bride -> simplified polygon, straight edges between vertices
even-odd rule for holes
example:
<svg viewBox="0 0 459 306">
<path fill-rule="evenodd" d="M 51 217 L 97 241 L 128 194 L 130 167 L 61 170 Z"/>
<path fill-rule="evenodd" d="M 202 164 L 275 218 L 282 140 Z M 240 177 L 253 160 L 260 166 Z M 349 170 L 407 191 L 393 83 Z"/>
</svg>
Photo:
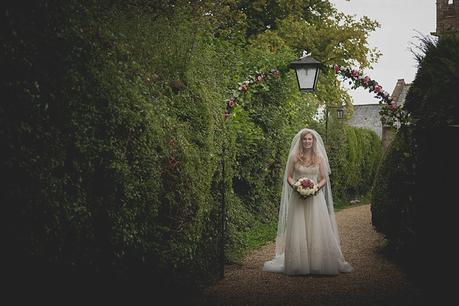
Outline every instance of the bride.
<svg viewBox="0 0 459 306">
<path fill-rule="evenodd" d="M 336 223 L 329 177 L 330 169 L 328 159 L 321 136 L 314 130 L 305 128 L 298 132 L 293 139 L 285 168 L 280 206 L 275 256 L 272 260 L 264 263 L 263 271 L 284 273 L 288 275 L 307 274 L 320 274 L 335 275 L 341 272 L 350 272 L 354 269 L 345 261 L 341 251 L 338 231 Z M 303 199 L 291 186 L 301 177 L 308 177 L 316 182 L 319 189 L 315 194 Z"/>
</svg>

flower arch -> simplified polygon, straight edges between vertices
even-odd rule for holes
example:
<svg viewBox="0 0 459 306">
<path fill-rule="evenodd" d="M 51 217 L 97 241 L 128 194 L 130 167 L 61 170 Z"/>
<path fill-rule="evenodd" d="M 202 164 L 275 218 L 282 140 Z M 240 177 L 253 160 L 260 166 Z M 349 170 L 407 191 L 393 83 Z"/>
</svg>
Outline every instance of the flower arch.
<svg viewBox="0 0 459 306">
<path fill-rule="evenodd" d="M 380 84 L 368 76 L 364 76 L 361 72 L 355 69 L 341 67 L 340 65 L 335 64 L 331 67 L 335 72 L 335 74 L 340 76 L 343 80 L 347 80 L 352 87 L 352 89 L 356 89 L 362 87 L 370 92 L 374 93 L 376 98 L 380 99 L 380 104 L 385 103 L 381 108 L 379 113 L 380 113 L 382 124 L 386 126 L 398 127 L 398 125 L 408 125 L 410 122 L 409 114 L 405 111 L 393 101 L 388 92 L 384 90 Z M 248 80 L 238 83 L 238 89 L 233 91 L 231 97 L 226 100 L 226 110 L 224 114 L 225 120 L 228 119 L 234 109 L 238 104 L 241 99 L 241 96 L 245 94 L 251 89 L 260 85 L 267 80 L 272 79 L 279 79 L 282 73 L 285 73 L 288 69 L 288 67 L 284 67 L 280 68 L 274 68 L 267 72 L 256 72 L 254 76 L 249 76 Z"/>
<path fill-rule="evenodd" d="M 248 93 L 249 89 L 259 86 L 264 82 L 271 79 L 279 79 L 283 73 L 287 70 L 287 66 L 283 68 L 274 68 L 267 72 L 261 72 L 257 71 L 254 76 L 249 76 L 248 80 L 243 81 L 238 84 L 238 89 L 233 91 L 231 97 L 226 100 L 226 110 L 224 114 L 224 118 L 227 119 L 236 106 L 238 105 L 242 95 Z"/>
<path fill-rule="evenodd" d="M 364 76 L 360 71 L 353 69 L 340 67 L 342 66 L 335 64 L 332 67 L 337 75 L 341 76 L 344 80 L 348 80 L 349 84 L 352 85 L 352 89 L 362 87 L 370 92 L 374 93 L 376 98 L 380 99 L 380 104 L 385 103 L 381 108 L 379 113 L 381 117 L 382 125 L 387 126 L 398 127 L 398 125 L 409 125 L 409 114 L 405 111 L 393 101 L 388 92 L 384 90 L 381 85 L 379 85 L 377 81 L 373 80 L 368 76 Z"/>
</svg>

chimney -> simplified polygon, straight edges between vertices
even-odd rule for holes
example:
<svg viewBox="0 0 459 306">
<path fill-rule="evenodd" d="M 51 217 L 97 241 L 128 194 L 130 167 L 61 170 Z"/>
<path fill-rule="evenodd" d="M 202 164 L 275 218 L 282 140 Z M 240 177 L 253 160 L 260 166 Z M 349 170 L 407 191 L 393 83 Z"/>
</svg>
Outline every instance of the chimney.
<svg viewBox="0 0 459 306">
<path fill-rule="evenodd" d="M 391 96 L 392 100 L 398 105 L 398 100 L 401 93 L 403 89 L 406 84 L 404 80 L 405 79 L 398 79 Z"/>
</svg>

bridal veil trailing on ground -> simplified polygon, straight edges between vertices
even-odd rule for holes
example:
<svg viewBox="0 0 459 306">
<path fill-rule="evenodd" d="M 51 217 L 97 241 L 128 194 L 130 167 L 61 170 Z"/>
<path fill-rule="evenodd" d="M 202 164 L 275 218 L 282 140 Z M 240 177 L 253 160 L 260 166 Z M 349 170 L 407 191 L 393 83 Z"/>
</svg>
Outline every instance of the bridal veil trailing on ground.
<svg viewBox="0 0 459 306">
<path fill-rule="evenodd" d="M 329 176 L 331 172 L 327 155 L 321 136 L 314 130 L 305 128 L 299 131 L 292 140 L 283 178 L 282 194 L 280 203 L 275 255 L 273 259 L 264 263 L 263 271 L 284 273 L 289 275 L 304 274 L 320 274 L 335 275 L 341 272 L 350 272 L 354 269 L 345 261 L 341 251 L 340 240 L 334 212 L 333 200 Z M 290 167 L 294 167 L 294 180 L 306 176 L 312 178 L 317 182 L 325 175 L 326 184 L 317 194 L 306 199 L 300 197 L 290 186 L 287 180 Z M 295 158 L 302 145 L 301 137 L 308 133 L 314 136 L 313 150 L 320 161 L 320 165 L 303 165 L 295 162 Z"/>
</svg>

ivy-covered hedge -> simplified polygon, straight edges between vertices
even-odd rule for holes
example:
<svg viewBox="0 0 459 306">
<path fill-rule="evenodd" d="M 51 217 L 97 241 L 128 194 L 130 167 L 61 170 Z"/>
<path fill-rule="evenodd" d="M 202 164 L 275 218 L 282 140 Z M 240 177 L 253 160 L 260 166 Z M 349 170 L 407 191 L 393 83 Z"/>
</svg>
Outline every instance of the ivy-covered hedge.
<svg viewBox="0 0 459 306">
<path fill-rule="evenodd" d="M 62 5 L 49 1 L 39 1 L 25 11 L 12 5 L 6 12 L 6 23 L 2 28 L 2 60 L 7 74 L 2 74 L 1 86 L 3 95 L 0 111 L 2 153 L 1 170 L 2 224 L 6 257 L 13 274 L 22 270 L 27 273 L 38 267 L 51 279 L 54 273 L 69 272 L 132 280 L 145 276 L 150 284 L 186 284 L 213 274 L 218 267 L 217 231 L 219 189 L 211 187 L 219 184 L 221 115 L 224 109 L 218 83 L 209 89 L 201 84 L 218 79 L 219 59 L 204 35 L 178 15 L 156 22 L 139 7 L 125 7 L 107 2 L 84 4 L 75 0 Z M 181 22 L 181 28 L 170 27 L 178 18 Z M 162 42 L 159 33 L 165 35 L 166 30 L 170 39 Z M 186 49 L 166 45 L 180 42 Z M 208 66 L 205 74 L 201 74 L 203 60 Z"/>
<path fill-rule="evenodd" d="M 335 130 L 329 134 L 327 147 L 328 147 L 331 170 L 331 182 L 333 190 L 333 194 L 337 201 L 345 201 L 367 195 L 371 188 L 382 154 L 382 146 L 381 141 L 375 132 L 367 129 L 353 127 L 345 125 L 344 127 Z"/>
</svg>

